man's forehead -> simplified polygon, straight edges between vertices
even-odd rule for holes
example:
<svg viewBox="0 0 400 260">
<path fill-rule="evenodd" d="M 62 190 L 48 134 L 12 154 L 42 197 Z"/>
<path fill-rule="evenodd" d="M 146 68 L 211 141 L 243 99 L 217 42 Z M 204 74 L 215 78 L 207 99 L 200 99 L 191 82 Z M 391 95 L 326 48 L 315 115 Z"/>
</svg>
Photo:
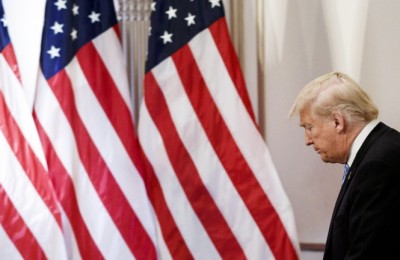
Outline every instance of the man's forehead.
<svg viewBox="0 0 400 260">
<path fill-rule="evenodd" d="M 312 121 L 312 118 L 311 113 L 309 109 L 304 109 L 300 111 L 299 112 L 299 117 L 300 123 L 311 121 Z"/>
</svg>

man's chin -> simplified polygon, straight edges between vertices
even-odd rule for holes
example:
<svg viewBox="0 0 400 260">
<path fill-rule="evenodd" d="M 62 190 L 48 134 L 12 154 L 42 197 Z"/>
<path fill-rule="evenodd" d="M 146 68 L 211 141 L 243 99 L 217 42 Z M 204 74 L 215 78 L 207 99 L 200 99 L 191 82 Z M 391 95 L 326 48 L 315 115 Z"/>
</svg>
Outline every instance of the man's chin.
<svg viewBox="0 0 400 260">
<path fill-rule="evenodd" d="M 333 163 L 331 164 L 340 163 L 338 161 L 327 158 L 325 158 L 321 157 L 321 160 L 325 163 Z"/>
<path fill-rule="evenodd" d="M 321 154 L 321 156 L 320 157 L 323 162 L 328 163 L 334 163 L 331 159 Z"/>
</svg>

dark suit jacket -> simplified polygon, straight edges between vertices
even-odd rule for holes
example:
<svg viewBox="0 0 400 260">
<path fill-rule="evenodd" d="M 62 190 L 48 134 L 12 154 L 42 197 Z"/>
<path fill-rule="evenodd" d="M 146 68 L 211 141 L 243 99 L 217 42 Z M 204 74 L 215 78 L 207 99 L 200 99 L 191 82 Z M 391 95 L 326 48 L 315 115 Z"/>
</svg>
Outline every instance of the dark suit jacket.
<svg viewBox="0 0 400 260">
<path fill-rule="evenodd" d="M 380 122 L 368 136 L 358 152 L 352 165 L 348 176 L 342 186 L 336 202 L 328 234 L 324 255 L 324 260 L 335 259 L 400 259 L 400 133 Z"/>
</svg>

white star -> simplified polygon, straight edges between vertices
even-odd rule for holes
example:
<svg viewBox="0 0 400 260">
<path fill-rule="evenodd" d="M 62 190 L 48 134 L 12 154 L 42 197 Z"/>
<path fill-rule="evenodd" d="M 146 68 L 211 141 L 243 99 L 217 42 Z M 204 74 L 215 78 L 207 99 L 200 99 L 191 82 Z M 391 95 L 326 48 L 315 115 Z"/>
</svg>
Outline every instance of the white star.
<svg viewBox="0 0 400 260">
<path fill-rule="evenodd" d="M 71 34 L 70 33 L 72 40 L 76 40 L 77 38 L 77 30 L 73 28 Z"/>
<path fill-rule="evenodd" d="M 72 9 L 73 15 L 78 15 L 79 13 L 79 9 L 78 11 L 79 7 L 80 6 L 78 6 L 75 4 L 74 4 Z"/>
<path fill-rule="evenodd" d="M 220 4 L 220 0 L 209 0 L 209 2 L 210 2 L 212 6 L 210 7 L 214 8 L 216 6 L 220 6 L 218 7 L 222 6 Z"/>
<path fill-rule="evenodd" d="M 60 57 L 59 51 L 60 53 L 60 48 L 57 48 L 53 45 L 52 45 L 50 50 L 47 51 L 48 54 L 50 54 L 51 58 L 52 59 L 56 57 Z"/>
<path fill-rule="evenodd" d="M 3 23 L 3 27 L 8 27 L 8 21 L 5 16 L 4 14 L 3 19 L 2 17 L 0 21 Z"/>
<path fill-rule="evenodd" d="M 66 4 L 67 0 L 59 0 L 54 4 L 57 6 L 57 10 L 66 9 L 67 9 Z"/>
<path fill-rule="evenodd" d="M 189 26 L 196 23 L 195 22 L 194 20 L 196 16 L 191 14 L 192 13 L 188 13 L 188 15 L 185 19 L 187 22 L 187 26 Z"/>
<path fill-rule="evenodd" d="M 62 24 L 57 23 L 59 22 L 55 22 L 53 26 L 51 28 L 54 32 L 55 35 L 59 33 L 63 33 L 63 29 L 62 29 L 64 25 Z"/>
<path fill-rule="evenodd" d="M 156 2 L 152 2 L 154 3 L 151 3 L 151 9 L 152 11 L 156 11 Z"/>
<path fill-rule="evenodd" d="M 100 13 L 95 13 L 93 10 L 92 13 L 88 16 L 91 20 L 91 23 L 100 22 L 99 16 L 100 18 Z"/>
<path fill-rule="evenodd" d="M 164 39 L 163 40 L 164 45 L 165 44 L 169 42 L 173 43 L 172 42 L 172 35 L 174 34 L 171 34 L 166 31 L 164 33 L 160 38 Z"/>
<path fill-rule="evenodd" d="M 168 19 L 171 20 L 173 18 L 177 18 L 176 14 L 177 10 L 178 9 L 175 9 L 171 6 L 170 6 L 168 11 L 165 13 L 168 14 Z"/>
</svg>

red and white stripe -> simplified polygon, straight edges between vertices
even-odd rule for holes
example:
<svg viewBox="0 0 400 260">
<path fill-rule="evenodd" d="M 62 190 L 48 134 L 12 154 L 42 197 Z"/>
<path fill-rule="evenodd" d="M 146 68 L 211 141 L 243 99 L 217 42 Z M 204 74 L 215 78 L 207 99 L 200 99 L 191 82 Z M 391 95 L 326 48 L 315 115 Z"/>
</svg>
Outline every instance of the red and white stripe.
<svg viewBox="0 0 400 260">
<path fill-rule="evenodd" d="M 172 217 L 172 221 L 184 241 L 185 248 L 181 248 L 175 243 L 168 244 L 169 237 L 162 224 L 158 235 L 160 239 L 165 239 L 172 257 L 178 252 L 200 259 L 234 258 L 239 259 L 298 259 L 299 251 L 292 210 L 281 184 L 267 148 L 256 126 L 239 65 L 229 38 L 225 20 L 220 19 L 158 65 L 145 75 L 145 95 L 140 112 L 139 129 L 139 138 L 145 154 L 160 184 L 159 188 L 154 189 L 159 199 L 153 199 L 155 209 L 160 201 L 166 201 L 160 207 L 167 208 Z M 163 219 L 165 211 L 155 210 L 159 220 Z"/>
<path fill-rule="evenodd" d="M 29 108 L 21 84 L 18 69 L 12 45 L 8 44 L 3 50 L 0 56 L 0 154 L 1 161 L 0 168 L 0 250 L 2 258 L 15 259 L 66 259 L 67 257 L 62 229 L 61 216 L 57 200 L 47 172 L 47 167 L 43 152 L 30 109 Z"/>
<path fill-rule="evenodd" d="M 21 260 L 23 259 L 21 255 L 16 246 L 11 240 L 3 228 L 1 224 L 0 226 L 0 250 L 1 254 L 4 259 L 10 259 Z"/>
<path fill-rule="evenodd" d="M 129 92 L 123 60 L 121 45 L 117 32 L 115 26 L 81 48 L 68 66 L 47 81 L 41 74 L 38 84 L 34 110 L 37 124 L 49 166 L 49 172 L 64 213 L 71 252 L 85 259 L 127 259 L 138 258 L 155 259 L 157 255 L 153 211 L 147 197 L 143 179 L 138 144 L 133 123 L 129 99 Z"/>
</svg>

